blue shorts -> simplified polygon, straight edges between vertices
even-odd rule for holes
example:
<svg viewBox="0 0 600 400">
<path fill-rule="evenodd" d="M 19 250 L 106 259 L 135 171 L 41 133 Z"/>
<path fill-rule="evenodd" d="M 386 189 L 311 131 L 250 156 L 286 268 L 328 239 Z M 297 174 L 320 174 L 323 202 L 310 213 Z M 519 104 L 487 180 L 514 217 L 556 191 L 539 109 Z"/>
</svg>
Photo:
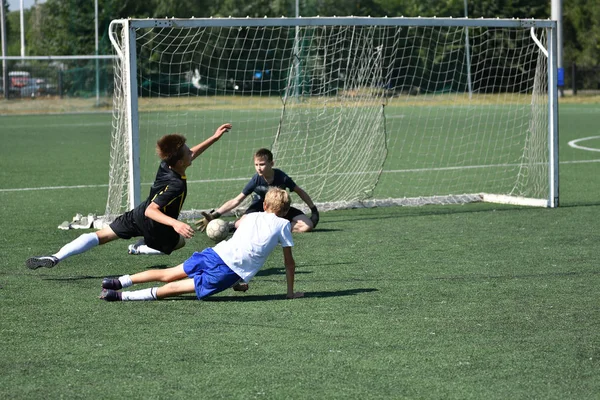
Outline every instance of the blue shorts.
<svg viewBox="0 0 600 400">
<path fill-rule="evenodd" d="M 194 279 L 195 287 L 195 291 L 198 299 L 202 299 L 225 290 L 231 287 L 241 279 L 235 272 L 229 268 L 212 248 L 208 248 L 200 252 L 196 252 L 182 264 L 184 271 L 189 277 Z"/>
</svg>

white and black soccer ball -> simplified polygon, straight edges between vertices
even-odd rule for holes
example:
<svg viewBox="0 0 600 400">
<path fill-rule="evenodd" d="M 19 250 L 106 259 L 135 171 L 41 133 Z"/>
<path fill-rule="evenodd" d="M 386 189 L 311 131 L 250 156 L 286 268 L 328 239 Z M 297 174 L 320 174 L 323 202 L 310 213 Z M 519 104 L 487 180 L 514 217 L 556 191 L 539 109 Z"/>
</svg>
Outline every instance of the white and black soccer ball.
<svg viewBox="0 0 600 400">
<path fill-rule="evenodd" d="M 222 219 L 218 218 L 210 221 L 206 228 L 206 233 L 208 237 L 216 242 L 220 242 L 228 236 L 229 232 L 229 226 L 227 222 Z"/>
</svg>

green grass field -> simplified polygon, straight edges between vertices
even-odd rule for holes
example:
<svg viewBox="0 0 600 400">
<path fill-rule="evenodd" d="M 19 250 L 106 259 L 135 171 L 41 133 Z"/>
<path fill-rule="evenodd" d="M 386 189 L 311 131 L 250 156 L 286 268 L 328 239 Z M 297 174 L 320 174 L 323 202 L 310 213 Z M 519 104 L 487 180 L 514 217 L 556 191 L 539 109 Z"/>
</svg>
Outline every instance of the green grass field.
<svg viewBox="0 0 600 400">
<path fill-rule="evenodd" d="M 160 302 L 105 303 L 98 299 L 102 277 L 176 265 L 211 243 L 199 233 L 182 250 L 165 257 L 129 257 L 126 241 L 114 242 L 65 261 L 55 268 L 28 271 L 23 263 L 29 256 L 51 253 L 86 230 L 61 231 L 56 226 L 79 212 L 103 213 L 106 200 L 111 114 L 31 115 L 0 116 L 0 174 L 1 225 L 0 246 L 0 399 L 70 398 L 333 399 L 597 399 L 600 392 L 600 308 L 597 303 L 600 284 L 600 170 L 599 104 L 560 104 L 560 207 L 552 210 L 487 204 L 361 209 L 325 212 L 315 233 L 296 235 L 297 289 L 307 293 L 304 299 L 286 301 L 282 254 L 275 252 L 244 294 L 228 291 L 201 303 L 191 296 Z M 569 146 L 570 140 L 586 139 L 576 143 L 584 149 Z M 203 190 L 198 182 L 193 190 Z"/>
</svg>

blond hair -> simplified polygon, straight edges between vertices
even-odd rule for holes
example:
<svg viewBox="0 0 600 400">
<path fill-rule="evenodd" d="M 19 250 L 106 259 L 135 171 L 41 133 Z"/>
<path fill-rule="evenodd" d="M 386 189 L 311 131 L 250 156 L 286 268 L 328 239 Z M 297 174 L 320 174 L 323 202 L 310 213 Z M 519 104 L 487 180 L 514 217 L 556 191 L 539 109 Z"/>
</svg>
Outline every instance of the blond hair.
<svg viewBox="0 0 600 400">
<path fill-rule="evenodd" d="M 265 197 L 264 204 L 264 209 L 272 212 L 281 217 L 287 214 L 288 210 L 289 210 L 291 201 L 288 193 L 284 190 L 276 187 L 271 187 L 268 191 Z"/>
</svg>

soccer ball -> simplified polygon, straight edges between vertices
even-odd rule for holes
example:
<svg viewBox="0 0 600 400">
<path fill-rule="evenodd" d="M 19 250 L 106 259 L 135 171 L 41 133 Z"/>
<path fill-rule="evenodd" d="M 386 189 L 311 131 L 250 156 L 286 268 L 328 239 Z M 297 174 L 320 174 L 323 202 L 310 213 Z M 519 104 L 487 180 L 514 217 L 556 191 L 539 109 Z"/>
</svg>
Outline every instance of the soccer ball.
<svg viewBox="0 0 600 400">
<path fill-rule="evenodd" d="M 222 219 L 212 219 L 208 224 L 206 228 L 206 233 L 208 237 L 216 242 L 219 242 L 227 237 L 229 233 L 229 227 L 227 222 Z"/>
</svg>

